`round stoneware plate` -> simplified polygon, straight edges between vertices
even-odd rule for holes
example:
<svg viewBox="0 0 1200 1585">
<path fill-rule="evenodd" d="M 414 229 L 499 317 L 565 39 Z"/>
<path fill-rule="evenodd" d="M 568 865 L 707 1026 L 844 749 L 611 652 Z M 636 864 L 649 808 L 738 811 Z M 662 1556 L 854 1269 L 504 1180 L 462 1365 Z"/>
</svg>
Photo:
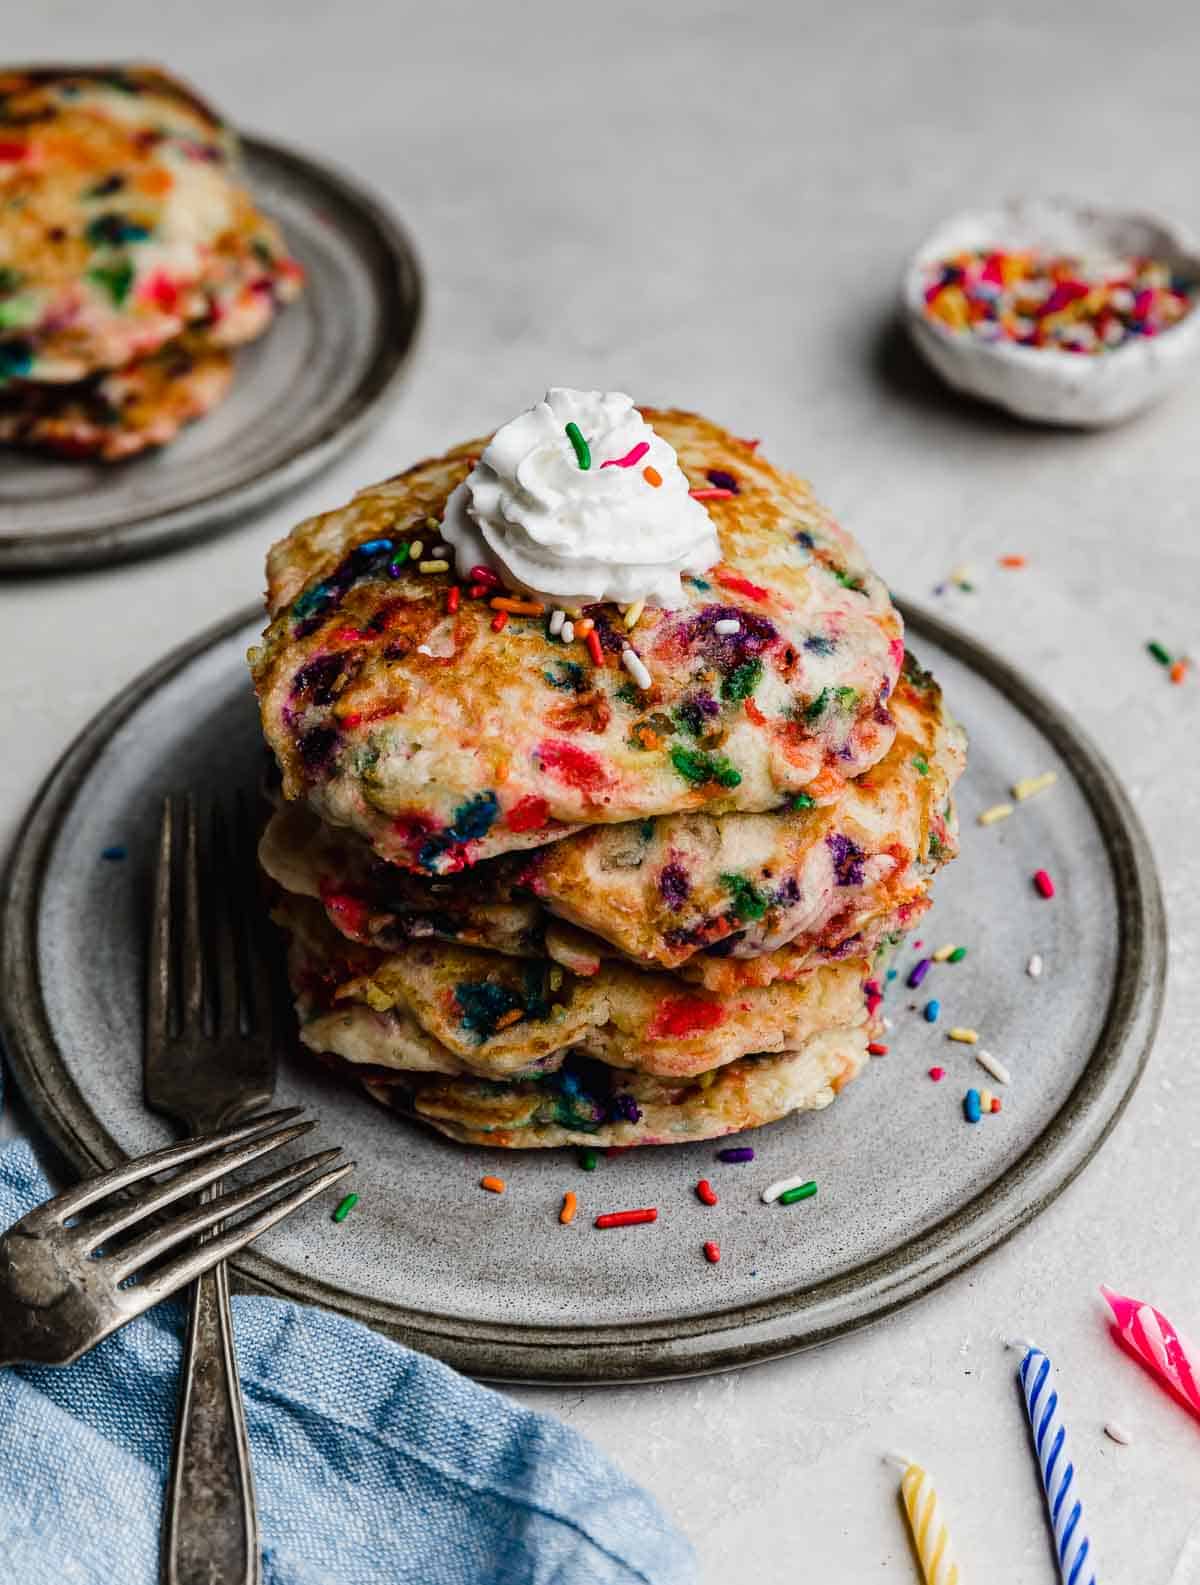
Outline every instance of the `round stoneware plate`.
<svg viewBox="0 0 1200 1585">
<path fill-rule="evenodd" d="M 306 288 L 298 300 L 279 313 L 264 336 L 238 352 L 234 384 L 227 400 L 160 451 L 117 464 L 63 461 L 5 450 L 0 468 L 0 572 L 51 571 L 120 560 L 194 539 L 233 525 L 330 463 L 377 418 L 403 370 L 419 322 L 421 291 L 416 257 L 398 225 L 376 202 L 341 174 L 282 147 L 248 137 L 243 144 L 251 189 L 264 210 L 281 224 L 289 245 L 307 272 Z"/>
<path fill-rule="evenodd" d="M 942 1283 L 1038 1213 L 1093 1156 L 1139 1079 L 1157 1022 L 1164 975 L 1164 925 L 1158 884 L 1143 834 L 1111 772 L 1066 717 L 997 658 L 927 615 L 907 613 L 914 652 L 936 672 L 972 739 L 970 766 L 960 790 L 963 854 L 942 876 L 922 935 L 928 951 L 953 942 L 970 948 L 963 962 L 936 965 L 918 994 L 904 985 L 918 952 L 906 945 L 887 995 L 890 1049 L 824 1113 L 790 1118 L 752 1134 L 753 1163 L 722 1165 L 711 1142 L 607 1156 L 588 1174 L 573 1150 L 510 1153 L 460 1147 L 389 1113 L 294 1049 L 282 1061 L 276 1102 L 309 1105 L 323 1122 L 318 1139 L 356 1157 L 359 1207 L 339 1226 L 323 1201 L 276 1228 L 236 1264 L 243 1283 L 348 1314 L 488 1379 L 595 1382 L 694 1373 L 735 1366 L 812 1344 L 884 1315 Z M 200 799 L 258 785 L 264 754 L 243 655 L 262 619 L 245 612 L 176 652 L 117 698 L 62 759 L 33 808 L 9 870 L 4 943 L 7 1051 L 30 1104 L 73 1162 L 87 1170 L 165 1142 L 166 1126 L 145 1112 L 141 1097 L 141 983 L 156 832 L 162 795 L 188 786 Z M 971 1127 L 962 1114 L 966 1089 L 991 1083 L 968 1046 L 947 1040 L 952 1025 L 970 1025 L 1012 1072 L 1000 1112 Z M 1055 769 L 1058 784 L 987 829 L 975 820 L 1016 778 Z M 763 1185 L 792 1173 L 818 1180 L 818 1197 L 786 1208 L 760 1203 Z M 657 1224 L 604 1233 L 591 1225 L 597 1212 L 657 1205 Z M 579 1194 L 578 1220 L 560 1227 L 557 1213 L 565 1188 Z M 715 1209 L 699 1204 L 693 1185 L 706 1175 L 721 1196 Z M 1057 896 L 1040 899 L 1030 879 L 1042 867 L 1056 879 Z M 485 1172 L 507 1178 L 503 1197 L 479 1190 Z M 942 1020 L 928 1025 L 918 1007 L 936 995 Z M 718 1240 L 720 1265 L 706 1264 L 701 1244 Z M 1038 980 L 1025 972 L 1034 951 L 1046 964 Z"/>
</svg>

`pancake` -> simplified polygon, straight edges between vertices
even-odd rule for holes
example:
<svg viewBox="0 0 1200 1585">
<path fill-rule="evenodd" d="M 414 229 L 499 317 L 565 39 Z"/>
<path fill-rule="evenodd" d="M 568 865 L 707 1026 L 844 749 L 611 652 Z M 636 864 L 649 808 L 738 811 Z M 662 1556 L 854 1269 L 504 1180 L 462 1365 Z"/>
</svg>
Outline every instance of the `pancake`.
<svg viewBox="0 0 1200 1585">
<path fill-rule="evenodd" d="M 547 956 L 578 974 L 594 974 L 603 960 L 619 954 L 646 966 L 672 968 L 715 990 L 788 978 L 842 954 L 868 955 L 884 936 L 912 927 L 926 907 L 930 879 L 958 849 L 952 792 L 963 765 L 963 733 L 946 713 L 937 684 L 908 657 L 891 705 L 899 730 L 888 755 L 869 773 L 845 785 L 835 805 L 760 815 L 682 815 L 578 831 L 535 853 L 483 861 L 466 872 L 431 881 L 383 862 L 358 837 L 323 824 L 303 806 L 288 806 L 271 817 L 259 854 L 268 874 L 288 891 L 322 900 L 334 925 L 353 939 L 391 951 L 409 940 L 438 937 L 525 957 Z"/>
<path fill-rule="evenodd" d="M 710 503 L 723 559 L 703 576 L 685 576 L 680 610 L 646 609 L 630 636 L 615 605 L 591 605 L 604 664 L 595 666 L 585 645 L 550 638 L 545 617 L 513 614 L 501 632 L 493 631 L 494 610 L 464 589 L 457 613 L 446 608 L 450 572 L 422 574 L 400 556 L 415 539 L 432 548 L 447 497 L 468 473 L 486 441 L 473 442 L 359 494 L 347 507 L 308 520 L 272 549 L 268 561 L 270 627 L 250 657 L 266 736 L 282 771 L 284 797 L 305 800 L 324 821 L 358 832 L 388 862 L 428 874 L 448 873 L 516 847 L 548 842 L 574 826 L 618 823 L 695 809 L 712 815 L 777 809 L 798 793 L 825 805 L 887 752 L 896 731 L 889 706 L 903 654 L 901 619 L 856 544 L 815 501 L 806 483 L 769 465 L 750 445 L 704 419 L 676 411 L 644 411 L 647 421 L 675 448 L 690 483 L 703 487 L 712 475 L 732 483 L 732 493 Z M 641 692 L 618 660 L 630 640 L 650 672 L 653 686 Z M 715 631 L 730 620 L 740 624 L 737 633 Z"/>
<path fill-rule="evenodd" d="M 194 325 L 209 326 L 214 345 L 231 346 L 262 333 L 277 303 L 295 296 L 302 276 L 274 224 L 258 212 L 244 187 L 235 136 L 185 85 L 153 67 L 16 69 L 0 73 L 0 381 L 70 384 L 144 358 Z"/>
<path fill-rule="evenodd" d="M 274 915 L 290 935 L 289 968 L 306 1046 L 376 1067 L 504 1078 L 559 1068 L 571 1050 L 616 1068 L 669 1077 L 684 1077 L 718 1068 L 749 1054 L 795 1049 L 824 1028 L 866 1026 L 864 984 L 872 972 L 869 963 L 856 959 L 818 969 L 793 981 L 748 988 L 731 998 L 617 963 L 606 963 L 590 978 L 574 976 L 546 960 L 524 961 L 446 943 L 425 942 L 387 956 L 343 941 L 311 902 L 288 897 Z"/>
<path fill-rule="evenodd" d="M 168 443 L 184 425 L 211 411 L 227 394 L 233 379 L 232 354 L 180 339 L 149 357 L 76 385 L 30 387 L 0 391 L 0 443 L 75 458 L 92 458 L 110 463 Z"/>
<path fill-rule="evenodd" d="M 745 1058 L 694 1078 L 674 1080 L 642 1074 L 611 1074 L 597 1065 L 571 1066 L 537 1079 L 504 1084 L 468 1079 L 440 1079 L 370 1070 L 359 1073 L 360 1082 L 375 1099 L 423 1122 L 459 1143 L 509 1149 L 550 1148 L 570 1145 L 622 1147 L 677 1144 L 723 1136 L 762 1126 L 797 1111 L 824 1109 L 866 1064 L 868 1033 L 864 1027 L 825 1030 L 794 1051 Z"/>
</svg>

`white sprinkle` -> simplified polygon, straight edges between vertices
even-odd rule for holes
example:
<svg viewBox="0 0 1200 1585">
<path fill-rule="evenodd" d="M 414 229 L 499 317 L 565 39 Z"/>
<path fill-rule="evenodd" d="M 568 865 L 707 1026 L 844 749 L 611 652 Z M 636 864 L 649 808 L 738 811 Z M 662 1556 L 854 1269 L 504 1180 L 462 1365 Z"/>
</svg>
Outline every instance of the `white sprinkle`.
<svg viewBox="0 0 1200 1585">
<path fill-rule="evenodd" d="M 1035 953 L 1029 958 L 1026 968 L 1026 972 L 1030 977 L 1037 978 L 1041 976 L 1043 972 L 1044 964 L 1043 959 L 1041 954 Z"/>
<path fill-rule="evenodd" d="M 567 644 L 572 643 L 575 637 L 574 623 L 570 620 L 564 620 L 560 630 L 562 641 Z"/>
<path fill-rule="evenodd" d="M 555 608 L 552 612 L 549 621 L 549 625 L 548 629 L 550 636 L 557 637 L 561 633 L 565 620 L 565 612 L 560 608 Z"/>
<path fill-rule="evenodd" d="M 976 1050 L 975 1056 L 978 1063 L 998 1081 L 1003 1084 L 1011 1083 L 1011 1075 L 1008 1069 L 997 1059 L 985 1050 Z"/>
<path fill-rule="evenodd" d="M 451 547 L 447 544 L 439 542 L 433 546 L 432 555 L 436 557 L 445 557 L 450 555 Z"/>
<path fill-rule="evenodd" d="M 622 650 L 621 658 L 622 663 L 641 690 L 646 690 L 652 687 L 653 681 L 651 675 L 641 658 L 631 648 L 627 647 Z"/>
<path fill-rule="evenodd" d="M 742 625 L 738 619 L 727 618 L 718 620 L 714 624 L 714 633 L 721 635 L 731 635 L 739 633 Z"/>
<path fill-rule="evenodd" d="M 1121 1445 L 1129 1445 L 1133 1439 L 1128 1430 L 1116 1422 L 1108 1421 L 1104 1427 L 1105 1434 L 1113 1441 Z"/>
<path fill-rule="evenodd" d="M 780 1195 L 792 1188 L 799 1187 L 810 1181 L 806 1174 L 802 1174 L 774 1182 L 762 1191 L 761 1196 L 762 1202 L 767 1204 L 774 1203 Z"/>
<path fill-rule="evenodd" d="M 890 1031 L 895 1027 L 894 1022 L 891 1018 L 884 1016 L 882 1020 L 883 1026 L 885 1030 Z"/>
<path fill-rule="evenodd" d="M 430 657 L 433 658 L 433 651 L 428 645 L 422 644 L 417 646 L 417 652 Z"/>
</svg>

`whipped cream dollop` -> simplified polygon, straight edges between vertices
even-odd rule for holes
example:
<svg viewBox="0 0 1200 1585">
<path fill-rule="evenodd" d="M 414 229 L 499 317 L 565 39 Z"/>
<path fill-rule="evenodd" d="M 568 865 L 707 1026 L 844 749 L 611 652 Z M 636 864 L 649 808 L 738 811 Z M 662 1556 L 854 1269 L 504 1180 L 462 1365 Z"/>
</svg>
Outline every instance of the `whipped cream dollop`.
<svg viewBox="0 0 1200 1585">
<path fill-rule="evenodd" d="M 673 448 L 649 426 L 625 393 L 552 388 L 541 401 L 499 429 L 469 476 L 449 497 L 442 526 L 442 537 L 454 548 L 460 577 L 479 564 L 488 567 L 509 585 L 540 597 L 573 604 L 604 600 L 676 608 L 684 602 L 680 574 L 704 572 L 722 558 L 715 527 L 704 505 L 693 499 Z"/>
</svg>

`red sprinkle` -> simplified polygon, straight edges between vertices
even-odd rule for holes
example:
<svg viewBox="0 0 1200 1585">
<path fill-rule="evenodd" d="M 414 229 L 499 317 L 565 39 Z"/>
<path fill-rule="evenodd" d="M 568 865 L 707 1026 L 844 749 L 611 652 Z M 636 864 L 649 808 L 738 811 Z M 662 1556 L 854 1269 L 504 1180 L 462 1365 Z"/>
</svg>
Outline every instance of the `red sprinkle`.
<svg viewBox="0 0 1200 1585">
<path fill-rule="evenodd" d="M 458 612 L 461 598 L 460 589 L 459 585 L 453 585 L 447 589 L 447 596 L 446 609 L 449 614 L 454 614 Z"/>
<path fill-rule="evenodd" d="M 22 161 L 28 153 L 28 143 L 4 140 L 0 144 L 0 163 L 16 163 Z"/>
<path fill-rule="evenodd" d="M 700 1179 L 696 1186 L 695 1193 L 702 1203 L 708 1206 L 715 1206 L 718 1202 L 718 1196 L 707 1179 Z"/>
<path fill-rule="evenodd" d="M 720 1247 L 718 1243 L 714 1241 L 706 1241 L 703 1245 L 703 1250 L 706 1260 L 711 1264 L 715 1264 L 719 1262 L 721 1257 Z"/>
<path fill-rule="evenodd" d="M 506 821 L 509 831 L 522 832 L 541 829 L 547 822 L 549 811 L 547 800 L 539 796 L 530 794 L 523 797 L 508 811 Z"/>
<path fill-rule="evenodd" d="M 491 569 L 481 565 L 470 568 L 469 576 L 474 582 L 481 583 L 491 587 L 499 587 L 501 580 Z"/>
<path fill-rule="evenodd" d="M 735 573 L 716 571 L 713 575 L 719 584 L 733 592 L 742 594 L 752 600 L 763 602 L 769 599 L 769 590 Z"/>
<path fill-rule="evenodd" d="M 659 1003 L 647 1033 L 652 1040 L 666 1037 L 682 1038 L 718 1027 L 724 1021 L 725 1009 L 721 1001 L 685 996 L 667 996 Z"/>
<path fill-rule="evenodd" d="M 873 1041 L 868 1043 L 867 1049 L 869 1054 L 875 1056 L 880 1056 L 888 1054 L 889 1050 L 889 1046 L 883 1042 Z"/>
<path fill-rule="evenodd" d="M 1046 870 L 1040 869 L 1034 873 L 1033 883 L 1039 894 L 1046 899 L 1053 898 L 1055 894 L 1055 884 Z"/>
<path fill-rule="evenodd" d="M 993 1095 L 991 1103 L 991 1113 L 999 1113 L 1002 1108 L 1001 1098 Z"/>
<path fill-rule="evenodd" d="M 585 643 L 595 667 L 602 669 L 605 665 L 605 658 L 598 632 L 593 628 L 585 635 Z"/>
<path fill-rule="evenodd" d="M 657 1208 L 643 1208 L 604 1214 L 597 1217 L 594 1224 L 597 1229 L 608 1229 L 656 1222 L 658 1214 Z"/>
<path fill-rule="evenodd" d="M 752 451 L 760 445 L 760 440 L 758 437 L 749 439 L 742 438 L 740 443 Z"/>
<path fill-rule="evenodd" d="M 509 620 L 509 613 L 505 611 L 501 611 L 496 614 L 491 623 L 492 630 L 497 633 L 501 632 L 505 627 Z"/>
<path fill-rule="evenodd" d="M 650 447 L 648 442 L 643 441 L 637 444 L 622 458 L 608 460 L 600 464 L 602 468 L 613 466 L 628 468 L 636 465 L 648 452 Z"/>
<path fill-rule="evenodd" d="M 866 994 L 866 1009 L 869 1016 L 873 1016 L 883 1001 L 882 995 L 877 991 Z"/>
<path fill-rule="evenodd" d="M 699 501 L 732 499 L 735 492 L 726 488 L 708 486 L 689 490 L 690 497 Z"/>
<path fill-rule="evenodd" d="M 473 599 L 478 599 L 490 591 L 487 584 L 475 582 L 471 584 L 468 589 L 468 596 Z"/>
<path fill-rule="evenodd" d="M 540 745 L 537 753 L 544 770 L 557 780 L 578 790 L 592 791 L 609 786 L 610 776 L 603 763 L 594 756 L 570 743 L 548 739 Z"/>
<path fill-rule="evenodd" d="M 935 1082 L 939 1082 L 945 1077 L 945 1069 L 940 1066 L 934 1066 L 929 1071 L 929 1078 Z"/>
</svg>

